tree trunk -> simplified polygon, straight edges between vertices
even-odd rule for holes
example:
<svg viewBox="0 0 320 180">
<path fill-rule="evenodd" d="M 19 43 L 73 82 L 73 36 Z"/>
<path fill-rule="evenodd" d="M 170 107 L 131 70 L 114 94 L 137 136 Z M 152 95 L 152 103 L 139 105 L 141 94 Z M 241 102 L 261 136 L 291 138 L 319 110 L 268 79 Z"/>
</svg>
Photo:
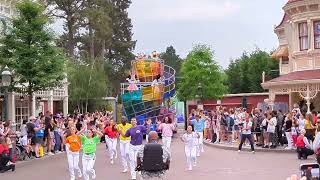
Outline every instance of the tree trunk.
<svg viewBox="0 0 320 180">
<path fill-rule="evenodd" d="M 75 45 L 74 40 L 74 29 L 73 27 L 74 23 L 72 22 L 72 18 L 68 18 L 70 17 L 66 18 L 68 19 L 67 23 L 68 31 L 68 41 L 67 48 L 68 54 L 70 57 L 74 57 L 74 49 Z"/>
<path fill-rule="evenodd" d="M 89 29 L 90 45 L 90 55 L 91 65 L 91 69 L 89 79 L 88 85 L 90 88 L 91 83 L 93 70 L 95 65 L 95 61 L 96 59 L 94 53 L 94 35 L 93 30 L 91 26 L 91 24 L 89 21 Z M 85 106 L 86 111 L 87 113 L 88 107 L 88 102 L 89 96 L 89 92 L 87 92 L 87 94 Z"/>
<path fill-rule="evenodd" d="M 28 107 L 29 111 L 28 115 L 31 116 L 32 116 L 33 109 L 32 105 L 33 97 L 32 99 L 33 92 L 31 86 L 30 88 L 30 83 L 29 81 L 28 93 L 27 91 L 28 97 Z"/>
<path fill-rule="evenodd" d="M 101 59 L 103 62 L 106 52 L 106 40 L 102 40 L 101 53 Z"/>
</svg>

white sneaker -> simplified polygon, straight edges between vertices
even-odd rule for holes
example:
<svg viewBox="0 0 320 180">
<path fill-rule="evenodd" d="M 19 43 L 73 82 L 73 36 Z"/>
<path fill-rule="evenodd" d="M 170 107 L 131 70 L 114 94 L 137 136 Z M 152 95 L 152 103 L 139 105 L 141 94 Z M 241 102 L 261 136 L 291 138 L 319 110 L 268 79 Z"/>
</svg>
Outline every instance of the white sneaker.
<svg viewBox="0 0 320 180">
<path fill-rule="evenodd" d="M 80 178 L 82 178 L 82 174 L 81 171 L 79 171 L 78 176 Z"/>
<path fill-rule="evenodd" d="M 238 153 L 242 152 L 240 151 L 242 150 L 238 150 Z"/>
<path fill-rule="evenodd" d="M 192 171 L 192 166 L 188 168 L 188 171 Z"/>
<path fill-rule="evenodd" d="M 114 162 L 112 159 L 110 162 L 113 166 Z"/>
<path fill-rule="evenodd" d="M 51 152 L 49 152 L 48 155 L 50 156 L 55 155 Z"/>
<path fill-rule="evenodd" d="M 127 173 L 128 171 L 129 170 L 125 169 L 121 172 L 123 173 Z"/>
<path fill-rule="evenodd" d="M 132 176 L 131 178 L 132 180 L 136 180 L 136 176 Z"/>
<path fill-rule="evenodd" d="M 200 157 L 200 153 L 197 153 L 197 157 Z"/>
<path fill-rule="evenodd" d="M 94 172 L 93 171 L 92 179 L 95 179 L 96 177 L 96 173 Z"/>
<path fill-rule="evenodd" d="M 252 151 L 252 154 L 255 154 L 255 151 Z"/>
</svg>

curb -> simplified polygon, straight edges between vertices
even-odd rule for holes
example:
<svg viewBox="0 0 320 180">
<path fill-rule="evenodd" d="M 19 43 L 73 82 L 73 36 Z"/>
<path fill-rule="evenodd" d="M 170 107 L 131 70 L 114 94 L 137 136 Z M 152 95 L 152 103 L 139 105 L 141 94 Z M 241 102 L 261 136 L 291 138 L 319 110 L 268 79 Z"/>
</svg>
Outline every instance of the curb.
<svg viewBox="0 0 320 180">
<path fill-rule="evenodd" d="M 266 148 L 255 147 L 255 152 L 260 152 L 277 153 L 287 153 L 292 154 L 297 152 L 294 150 L 277 149 L 264 149 Z M 233 146 L 222 144 L 216 144 L 205 142 L 203 143 L 207 146 L 213 147 L 219 149 L 230 150 L 237 151 L 238 149 L 238 147 L 237 146 Z M 250 147 L 243 146 L 242 151 L 249 151 L 247 152 L 251 151 Z"/>
<path fill-rule="evenodd" d="M 62 153 L 60 153 L 50 156 L 47 155 L 41 158 L 37 159 L 36 158 L 34 159 L 30 159 L 22 161 L 17 161 L 16 164 L 16 168 L 17 166 L 20 167 L 25 167 L 23 166 L 27 165 L 31 163 L 34 163 L 46 160 L 53 160 L 59 158 L 64 155 L 66 155 L 66 153 L 64 152 Z"/>
</svg>

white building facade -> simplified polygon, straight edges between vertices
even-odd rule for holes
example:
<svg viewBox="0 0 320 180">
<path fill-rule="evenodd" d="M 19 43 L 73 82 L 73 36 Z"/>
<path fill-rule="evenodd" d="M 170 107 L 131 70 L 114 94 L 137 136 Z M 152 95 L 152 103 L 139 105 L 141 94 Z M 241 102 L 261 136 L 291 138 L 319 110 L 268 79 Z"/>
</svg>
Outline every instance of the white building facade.
<svg viewBox="0 0 320 180">
<path fill-rule="evenodd" d="M 66 79 L 62 83 L 61 87 L 53 89 L 54 90 L 36 92 L 32 97 L 32 109 L 29 108 L 29 100 L 28 95 L 14 92 L 9 92 L 7 100 L 8 100 L 7 105 L 7 111 L 8 115 L 7 119 L 14 121 L 18 127 L 22 122 L 22 120 L 27 119 L 30 115 L 37 116 L 41 112 L 45 113 L 47 111 L 54 113 L 62 113 L 67 116 L 68 112 L 68 83 Z M 16 0 L 0 0 L 0 18 L 5 21 L 7 21 L 16 14 L 15 8 Z M 2 114 L 4 110 L 3 108 L 4 98 L 0 103 L 0 113 Z M 0 23 L 2 27 L 3 28 L 5 24 Z"/>
<path fill-rule="evenodd" d="M 262 87 L 269 90 L 269 102 L 272 107 L 276 95 L 281 94 L 289 94 L 289 105 L 292 110 L 294 104 L 299 104 L 300 106 L 304 106 L 306 112 L 315 111 L 320 111 L 320 97 L 318 93 L 320 90 L 320 0 L 289 0 L 283 8 L 284 14 L 282 21 L 274 30 L 278 37 L 279 43 L 279 48 L 271 56 L 279 61 L 280 77 L 267 81 L 263 80 Z"/>
</svg>

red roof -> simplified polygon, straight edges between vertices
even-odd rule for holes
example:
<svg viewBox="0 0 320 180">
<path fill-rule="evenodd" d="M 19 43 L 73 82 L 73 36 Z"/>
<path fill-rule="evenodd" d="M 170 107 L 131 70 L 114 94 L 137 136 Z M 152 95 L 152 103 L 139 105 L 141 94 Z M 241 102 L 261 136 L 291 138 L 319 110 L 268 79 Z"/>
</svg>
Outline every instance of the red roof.
<svg viewBox="0 0 320 180">
<path fill-rule="evenodd" d="M 287 4 L 299 1 L 304 1 L 302 0 L 289 0 L 287 3 Z"/>
<path fill-rule="evenodd" d="M 312 70 L 300 71 L 292 72 L 288 74 L 280 76 L 280 77 L 273 79 L 267 82 L 275 82 L 288 81 L 303 80 L 320 79 L 320 69 L 315 69 L 317 70 Z"/>
</svg>

